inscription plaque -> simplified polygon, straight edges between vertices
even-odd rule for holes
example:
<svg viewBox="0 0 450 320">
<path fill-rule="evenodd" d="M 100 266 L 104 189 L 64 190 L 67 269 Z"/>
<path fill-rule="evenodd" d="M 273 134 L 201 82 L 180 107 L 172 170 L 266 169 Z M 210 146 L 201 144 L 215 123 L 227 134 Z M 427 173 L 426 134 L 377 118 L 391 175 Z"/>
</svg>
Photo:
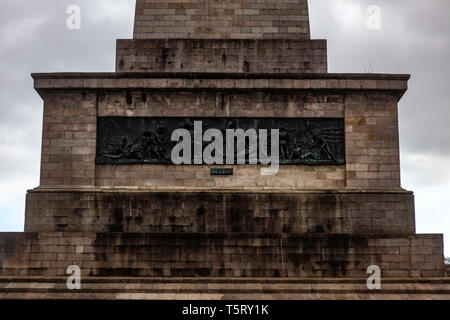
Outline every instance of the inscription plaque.
<svg viewBox="0 0 450 320">
<path fill-rule="evenodd" d="M 245 131 L 249 129 L 267 129 L 269 133 L 271 129 L 279 129 L 279 148 L 280 164 L 303 164 L 314 165 L 345 164 L 345 149 L 344 120 L 340 118 L 184 118 L 128 117 L 98 117 L 96 164 L 171 164 L 171 150 L 178 143 L 171 141 L 172 132 L 178 129 L 187 129 L 194 138 L 194 121 L 202 121 L 203 132 L 212 128 L 220 130 L 224 136 L 227 129 L 241 129 Z M 268 139 L 268 149 L 270 153 L 270 139 Z M 203 147 L 207 146 L 210 142 L 203 142 Z M 248 140 L 245 145 L 248 154 Z"/>
<path fill-rule="evenodd" d="M 233 168 L 211 168 L 211 172 L 210 170 L 212 176 L 228 176 L 233 175 Z"/>
</svg>

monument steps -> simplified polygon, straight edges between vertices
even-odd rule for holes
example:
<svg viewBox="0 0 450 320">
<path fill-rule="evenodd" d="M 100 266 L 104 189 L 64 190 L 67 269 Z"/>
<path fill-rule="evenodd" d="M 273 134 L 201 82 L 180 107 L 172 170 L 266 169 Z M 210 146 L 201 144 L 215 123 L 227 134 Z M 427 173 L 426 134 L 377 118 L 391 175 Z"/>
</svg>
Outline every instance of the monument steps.
<svg viewBox="0 0 450 320">
<path fill-rule="evenodd" d="M 81 290 L 68 290 L 66 284 L 67 277 L 0 277 L 0 298 L 37 299 L 136 299 L 163 300 L 167 299 L 192 300 L 200 299 L 223 300 L 237 300 L 246 299 L 253 300 L 276 299 L 296 300 L 321 299 L 444 299 L 450 299 L 450 278 L 428 278 L 390 279 L 382 280 L 382 290 L 368 290 L 365 279 L 326 278 L 322 279 L 304 279 L 300 278 L 288 279 L 266 278 L 130 278 L 108 277 L 101 278 L 91 277 L 83 277 Z"/>
</svg>

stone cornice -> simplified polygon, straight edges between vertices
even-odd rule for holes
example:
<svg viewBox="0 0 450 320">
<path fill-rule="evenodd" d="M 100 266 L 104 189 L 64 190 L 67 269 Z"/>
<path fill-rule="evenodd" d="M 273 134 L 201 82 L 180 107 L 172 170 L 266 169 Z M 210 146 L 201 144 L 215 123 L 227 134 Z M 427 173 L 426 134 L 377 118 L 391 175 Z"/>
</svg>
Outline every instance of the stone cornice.
<svg viewBox="0 0 450 320">
<path fill-rule="evenodd" d="M 53 187 L 40 187 L 28 190 L 27 193 L 131 193 L 147 193 L 151 194 L 167 193 L 200 194 L 271 194 L 332 194 L 336 195 L 343 194 L 413 194 L 413 192 L 401 188 L 391 189 L 345 189 L 323 190 L 317 189 L 313 190 L 309 189 L 279 188 L 210 188 L 188 187 L 157 188 L 119 187 L 113 187 L 109 188 L 101 187 L 84 187 L 77 188 L 65 186 L 55 186 Z"/>
<path fill-rule="evenodd" d="M 398 74 L 335 74 L 331 73 L 321 74 L 240 73 L 33 73 L 34 88 L 39 92 L 43 90 L 72 89 L 90 90 L 109 89 L 156 89 L 179 90 L 289 90 L 314 90 L 337 91 L 392 91 L 401 98 L 407 89 L 407 85 L 410 75 Z"/>
<path fill-rule="evenodd" d="M 36 80 L 47 79 L 120 79 L 124 78 L 128 79 L 132 78 L 143 79 L 158 79 L 167 78 L 174 79 L 178 78 L 183 79 L 312 79 L 327 79 L 350 80 L 401 80 L 406 81 L 410 79 L 410 74 L 386 74 L 364 73 L 215 73 L 207 72 L 209 73 L 176 72 L 168 73 L 118 72 L 86 72 L 82 73 L 70 72 L 65 73 L 32 73 L 32 78 Z"/>
</svg>

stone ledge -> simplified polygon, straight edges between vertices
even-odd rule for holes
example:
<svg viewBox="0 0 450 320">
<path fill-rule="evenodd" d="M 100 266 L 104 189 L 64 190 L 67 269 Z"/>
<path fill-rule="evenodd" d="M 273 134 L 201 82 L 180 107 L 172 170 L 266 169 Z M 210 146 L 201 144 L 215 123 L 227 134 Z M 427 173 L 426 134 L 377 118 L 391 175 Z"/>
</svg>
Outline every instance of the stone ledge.
<svg viewBox="0 0 450 320">
<path fill-rule="evenodd" d="M 346 284 L 362 284 L 366 286 L 367 278 L 269 278 L 261 278 L 257 277 L 251 278 L 245 278 L 225 277 L 221 278 L 217 277 L 197 277 L 193 278 L 185 277 L 106 277 L 99 277 L 89 276 L 82 282 L 89 283 L 125 283 L 129 284 L 136 283 L 188 283 L 231 283 L 244 284 L 248 283 L 267 284 L 277 283 L 290 284 L 335 284 L 339 283 Z M 24 283 L 30 282 L 39 283 L 49 283 L 56 284 L 61 283 L 66 284 L 68 278 L 64 276 L 48 276 L 44 277 L 34 276 L 0 276 L 0 283 L 9 283 L 7 282 Z M 391 284 L 450 284 L 450 277 L 434 278 L 385 278 L 382 283 Z"/>
<path fill-rule="evenodd" d="M 216 232 L 333 233 L 337 234 L 364 233 L 415 234 L 415 229 L 412 193 L 407 192 L 397 193 L 324 193 L 254 192 L 187 192 L 135 192 L 131 191 L 119 192 L 110 191 L 106 192 L 47 192 L 41 190 L 27 194 L 26 231 L 57 231 L 74 232 L 78 231 L 101 232 L 115 232 L 119 231 L 132 232 Z"/>
<path fill-rule="evenodd" d="M 443 238 L 443 234 L 413 234 L 407 235 L 398 233 L 388 234 L 371 233 L 359 234 L 324 234 L 320 233 L 306 234 L 290 233 L 292 234 L 274 233 L 262 233 L 240 232 L 231 233 L 227 232 L 198 232 L 194 233 L 174 232 L 80 232 L 62 232 L 56 231 L 54 232 L 0 232 L 0 237 L 5 238 L 28 240 L 36 240 L 42 238 L 60 238 L 65 236 L 77 238 L 84 238 L 93 237 L 104 240 L 115 238 L 119 239 L 124 238 L 128 239 L 149 238 L 169 238 L 214 239 L 220 238 L 227 239 L 241 239 L 248 241 L 252 240 L 258 243 L 263 239 L 279 239 L 283 236 L 285 240 L 292 239 L 308 239 L 312 240 L 317 239 L 339 239 L 356 240 L 365 239 L 372 243 L 368 246 L 376 247 L 381 245 L 376 243 L 376 239 L 405 239 L 409 241 L 412 239 L 437 239 L 440 243 Z M 402 277 L 393 277 L 397 279 Z"/>
<path fill-rule="evenodd" d="M 90 72 L 79 73 L 75 72 L 70 72 L 64 73 L 58 72 L 56 73 L 31 73 L 32 78 L 36 80 L 44 80 L 57 79 L 61 80 L 86 79 L 97 79 L 102 80 L 110 79 L 115 80 L 135 78 L 138 79 L 172 79 L 176 78 L 185 79 L 307 79 L 305 80 L 317 79 L 360 80 L 391 80 L 408 81 L 411 75 L 405 74 L 382 74 L 368 73 L 364 74 L 358 73 L 273 73 L 215 73 L 167 72 L 150 73 L 128 72 L 106 72 L 102 73 Z"/>
<path fill-rule="evenodd" d="M 162 188 L 119 187 L 113 188 L 86 186 L 77 187 L 71 186 L 55 186 L 51 187 L 39 187 L 26 191 L 29 193 L 109 193 L 127 193 L 131 192 L 136 193 L 189 193 L 195 194 L 200 193 L 234 194 L 238 193 L 245 194 L 256 194 L 260 193 L 265 194 L 413 194 L 412 191 L 401 189 L 334 189 L 326 190 L 308 189 L 276 188 L 265 188 L 263 187 L 259 189 L 251 188 L 194 188 L 184 187 Z"/>
<path fill-rule="evenodd" d="M 163 38 L 159 39 L 116 39 L 117 48 L 122 49 L 132 49 L 137 47 L 144 48 L 158 48 L 164 44 L 169 45 L 174 48 L 178 48 L 181 44 L 185 50 L 200 47 L 206 49 L 227 48 L 231 45 L 233 49 L 240 49 L 255 48 L 252 46 L 259 44 L 267 45 L 268 44 L 275 46 L 280 44 L 289 48 L 303 47 L 304 44 L 310 44 L 317 49 L 325 47 L 327 42 L 326 39 L 260 39 L 218 38 L 211 38 L 207 39 L 201 38 Z"/>
<path fill-rule="evenodd" d="M 230 300 L 249 299 L 392 299 L 450 299 L 450 278 L 437 278 L 383 279 L 381 290 L 369 291 L 366 284 L 367 279 L 347 279 L 343 278 L 323 279 L 312 279 L 296 278 L 288 279 L 264 278 L 135 278 L 104 277 L 106 278 L 83 277 L 81 290 L 69 291 L 66 287 L 67 277 L 0 277 L 0 299 L 141 299 L 159 300 L 168 299 L 209 299 L 213 300 L 224 299 Z"/>
<path fill-rule="evenodd" d="M 203 72 L 246 73 L 263 72 L 268 73 L 272 72 L 281 73 L 327 73 L 327 45 L 326 40 L 286 40 L 276 39 L 266 40 L 262 39 L 256 40 L 228 39 L 174 39 L 134 40 L 117 40 L 116 63 L 116 70 L 122 72 Z"/>
<path fill-rule="evenodd" d="M 157 190 L 111 189 L 52 189 L 40 188 L 30 191 L 27 195 L 26 231 L 58 231 L 73 232 L 80 231 L 99 232 L 116 231 L 133 232 L 229 232 L 300 233 L 324 233 L 347 234 L 352 233 L 369 234 L 373 233 L 406 234 L 415 234 L 415 227 L 412 192 L 399 190 L 379 191 L 320 191 L 272 190 L 260 191 L 256 190 L 174 189 Z"/>
<path fill-rule="evenodd" d="M 181 90 L 266 90 L 284 91 L 289 90 L 339 92 L 345 91 L 374 92 L 394 92 L 400 99 L 406 91 L 409 75 L 365 74 L 280 74 L 276 73 L 270 74 L 192 73 L 53 73 L 48 74 L 33 74 L 35 89 L 40 93 L 45 90 L 130 90 L 134 89 Z"/>
</svg>

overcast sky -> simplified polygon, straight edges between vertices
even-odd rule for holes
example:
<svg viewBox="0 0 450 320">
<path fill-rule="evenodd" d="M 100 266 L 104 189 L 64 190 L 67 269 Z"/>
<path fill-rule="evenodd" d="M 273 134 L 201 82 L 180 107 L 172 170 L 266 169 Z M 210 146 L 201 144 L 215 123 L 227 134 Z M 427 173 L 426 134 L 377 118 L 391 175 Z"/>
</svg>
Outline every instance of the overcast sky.
<svg viewBox="0 0 450 320">
<path fill-rule="evenodd" d="M 312 37 L 318 39 L 327 39 L 329 51 L 329 72 L 343 73 L 348 72 L 407 73 L 412 75 L 408 91 L 400 103 L 400 129 L 402 184 L 404 188 L 415 192 L 417 231 L 421 233 L 446 233 L 446 255 L 450 256 L 450 89 L 448 77 L 450 50 L 450 21 L 447 16 L 450 11 L 450 0 L 309 0 L 311 21 Z M 33 88 L 30 72 L 72 72 L 113 71 L 115 58 L 115 40 L 119 38 L 132 38 L 132 32 L 135 0 L 2 0 L 2 8 L 0 12 L 0 45 L 0 231 L 23 231 L 25 198 L 26 190 L 38 186 L 42 122 L 42 101 Z M 80 30 L 70 30 L 65 26 L 68 16 L 66 12 L 68 5 L 80 5 L 82 16 Z M 366 21 L 375 15 L 367 14 L 367 8 L 372 5 L 380 7 L 381 29 L 368 28 Z"/>
</svg>

